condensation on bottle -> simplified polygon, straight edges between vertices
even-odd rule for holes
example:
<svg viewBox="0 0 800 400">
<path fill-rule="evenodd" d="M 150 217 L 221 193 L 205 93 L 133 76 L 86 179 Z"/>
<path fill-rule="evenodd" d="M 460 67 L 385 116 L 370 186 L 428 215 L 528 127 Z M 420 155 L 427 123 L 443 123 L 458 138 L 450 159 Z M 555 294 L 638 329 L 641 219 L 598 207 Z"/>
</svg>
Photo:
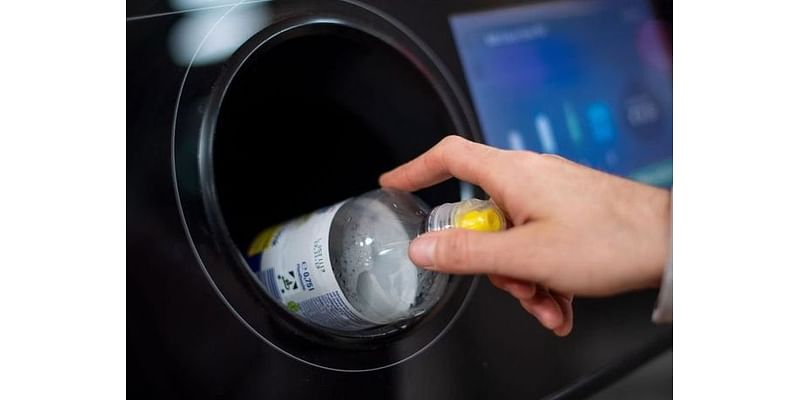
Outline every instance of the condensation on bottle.
<svg viewBox="0 0 800 400">
<path fill-rule="evenodd" d="M 432 210 L 418 197 L 410 193 L 389 189 L 378 189 L 265 230 L 253 241 L 247 253 L 249 265 L 261 285 L 270 297 L 302 320 L 318 326 L 336 331 L 353 332 L 396 323 L 420 316 L 429 310 L 441 299 L 449 279 L 448 275 L 418 268 L 408 259 L 408 246 L 414 238 L 425 232 L 456 228 L 489 232 L 506 229 L 506 221 L 501 210 L 491 201 L 474 199 L 440 205 Z"/>
</svg>

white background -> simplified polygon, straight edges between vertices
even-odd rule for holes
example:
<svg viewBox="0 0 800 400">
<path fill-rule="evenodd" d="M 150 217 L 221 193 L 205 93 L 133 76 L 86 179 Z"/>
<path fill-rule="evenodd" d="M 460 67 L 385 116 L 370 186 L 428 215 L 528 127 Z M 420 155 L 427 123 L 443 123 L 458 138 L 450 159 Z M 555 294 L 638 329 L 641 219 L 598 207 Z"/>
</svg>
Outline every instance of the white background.
<svg viewBox="0 0 800 400">
<path fill-rule="evenodd" d="M 800 251 L 800 56 L 798 8 L 795 3 L 778 1 L 737 2 L 679 1 L 674 10 L 674 283 L 674 391 L 676 398 L 700 398 L 701 393 L 713 398 L 798 398 L 800 383 L 796 375 L 800 342 L 798 327 Z"/>
<path fill-rule="evenodd" d="M 674 381 L 676 398 L 723 397 L 794 398 L 798 395 L 797 363 L 800 355 L 798 270 L 800 266 L 800 77 L 800 34 L 797 7 L 791 1 L 725 2 L 678 1 L 674 10 L 674 253 L 675 276 Z M 0 39 L 2 83 L 0 87 L 0 294 L 0 398 L 120 398 L 125 396 L 126 331 L 125 326 L 125 195 L 126 83 L 124 2 L 15 2 L 3 5 Z"/>
</svg>

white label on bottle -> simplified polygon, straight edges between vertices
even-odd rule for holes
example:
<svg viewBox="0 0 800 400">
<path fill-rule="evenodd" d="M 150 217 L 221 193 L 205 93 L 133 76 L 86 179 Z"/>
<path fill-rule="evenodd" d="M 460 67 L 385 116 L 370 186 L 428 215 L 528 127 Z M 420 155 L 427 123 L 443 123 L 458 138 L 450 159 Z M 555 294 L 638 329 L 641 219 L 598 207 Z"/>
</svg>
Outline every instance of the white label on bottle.
<svg viewBox="0 0 800 400">
<path fill-rule="evenodd" d="M 334 216 L 344 202 L 342 202 L 264 231 L 254 243 L 263 242 L 259 247 L 260 253 L 251 257 L 251 267 L 268 294 L 291 312 L 299 315 L 304 319 L 325 327 L 348 331 L 358 330 L 375 326 L 351 305 L 342 291 L 335 277 L 330 258 L 329 243 L 329 233 Z"/>
</svg>

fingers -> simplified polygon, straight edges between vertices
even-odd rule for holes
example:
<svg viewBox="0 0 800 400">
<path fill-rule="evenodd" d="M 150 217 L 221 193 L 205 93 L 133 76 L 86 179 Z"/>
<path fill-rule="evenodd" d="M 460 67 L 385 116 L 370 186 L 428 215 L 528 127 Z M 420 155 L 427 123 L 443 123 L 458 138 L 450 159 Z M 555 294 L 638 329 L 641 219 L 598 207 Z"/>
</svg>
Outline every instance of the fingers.
<svg viewBox="0 0 800 400">
<path fill-rule="evenodd" d="M 539 288 L 534 297 L 526 300 L 520 300 L 520 305 L 529 313 L 538 319 L 543 326 L 550 330 L 555 330 L 563 325 L 565 320 L 564 315 L 559 304 L 546 289 Z"/>
<path fill-rule="evenodd" d="M 573 296 L 571 295 L 567 296 L 556 292 L 550 292 L 560 307 L 563 317 L 562 324 L 557 327 L 553 330 L 555 334 L 562 337 L 567 335 L 571 332 L 573 325 L 573 319 L 574 315 L 572 305 Z"/>
<path fill-rule="evenodd" d="M 548 287 L 553 274 L 551 251 L 546 248 L 547 243 L 542 241 L 539 229 L 534 223 L 499 232 L 479 232 L 462 229 L 452 229 L 436 232 L 427 233 L 415 239 L 409 246 L 409 258 L 418 266 L 426 269 L 455 274 L 494 274 L 527 282 L 536 282 Z"/>
<path fill-rule="evenodd" d="M 520 300 L 529 299 L 535 295 L 536 291 L 536 285 L 531 283 L 499 275 L 491 274 L 488 277 L 490 281 L 499 289 L 506 291 L 514 297 Z"/>
<path fill-rule="evenodd" d="M 427 233 L 412 241 L 409 247 L 409 257 L 417 266 L 432 270 L 455 274 L 496 274 L 518 278 L 522 269 L 529 269 L 529 264 L 525 259 L 526 246 L 524 242 L 528 240 L 523 233 L 513 229 L 499 232 L 479 232 L 462 229 L 452 229 L 443 231 Z"/>
<path fill-rule="evenodd" d="M 436 184 L 452 177 L 478 185 L 490 191 L 491 182 L 488 182 L 488 171 L 495 171 L 500 161 L 497 156 L 501 154 L 501 150 L 466 140 L 458 136 L 448 136 L 426 152 L 414 159 L 382 175 L 379 180 L 381 186 L 408 191 L 415 191 Z"/>
<path fill-rule="evenodd" d="M 501 275 L 488 275 L 489 280 L 498 288 L 507 292 L 520 301 L 520 305 L 530 314 L 537 318 L 543 326 L 551 330 L 558 336 L 566 336 L 572 331 L 573 322 L 572 295 L 566 295 L 543 288 L 537 288 L 536 284 L 506 277 Z"/>
</svg>

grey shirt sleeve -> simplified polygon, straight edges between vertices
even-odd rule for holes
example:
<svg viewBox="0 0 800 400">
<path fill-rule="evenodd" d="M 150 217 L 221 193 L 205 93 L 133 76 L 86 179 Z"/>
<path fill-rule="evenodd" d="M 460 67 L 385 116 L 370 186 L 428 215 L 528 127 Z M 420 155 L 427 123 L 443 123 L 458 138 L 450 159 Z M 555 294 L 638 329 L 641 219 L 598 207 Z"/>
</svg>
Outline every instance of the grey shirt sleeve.
<svg viewBox="0 0 800 400">
<path fill-rule="evenodd" d="M 672 273 L 672 256 L 666 265 L 656 306 L 651 319 L 656 323 L 672 323 L 673 284 Z"/>
<path fill-rule="evenodd" d="M 652 317 L 653 322 L 661 324 L 662 323 L 672 323 L 673 288 L 673 272 L 672 239 L 670 239 L 669 254 L 665 267 L 657 302 Z"/>
</svg>

